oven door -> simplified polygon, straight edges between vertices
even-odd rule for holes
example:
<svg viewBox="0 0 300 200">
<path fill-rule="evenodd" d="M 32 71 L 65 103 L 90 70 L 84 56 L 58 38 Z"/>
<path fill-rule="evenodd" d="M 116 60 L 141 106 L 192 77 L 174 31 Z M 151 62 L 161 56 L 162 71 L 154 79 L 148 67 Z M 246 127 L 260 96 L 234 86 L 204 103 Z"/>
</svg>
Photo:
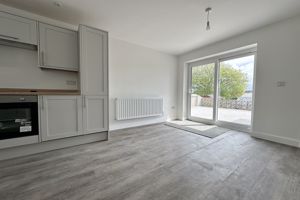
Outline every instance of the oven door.
<svg viewBox="0 0 300 200">
<path fill-rule="evenodd" d="M 0 140 L 7 139 L 23 137 L 29 136 L 38 135 L 38 106 L 37 102 L 17 102 L 15 103 L 0 103 Z"/>
</svg>

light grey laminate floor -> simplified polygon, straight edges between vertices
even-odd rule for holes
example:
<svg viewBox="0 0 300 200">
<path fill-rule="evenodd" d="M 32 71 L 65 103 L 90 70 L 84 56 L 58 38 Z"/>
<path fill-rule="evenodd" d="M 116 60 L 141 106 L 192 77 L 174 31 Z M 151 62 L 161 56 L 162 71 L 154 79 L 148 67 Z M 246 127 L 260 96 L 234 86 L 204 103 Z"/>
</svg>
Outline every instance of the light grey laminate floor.
<svg viewBox="0 0 300 200">
<path fill-rule="evenodd" d="M 211 139 L 163 125 L 156 125 L 146 127 L 123 130 L 111 133 L 109 141 L 84 145 L 6 161 L 0 162 L 0 200 L 22 199 L 31 200 L 42 200 L 46 199 L 53 200 L 93 200 L 97 199 L 114 200 L 167 200 L 188 199 L 200 200 L 300 200 L 300 153 L 298 149 L 260 140 L 253 139 L 246 134 L 234 131 L 230 131 L 214 139 Z"/>
</svg>

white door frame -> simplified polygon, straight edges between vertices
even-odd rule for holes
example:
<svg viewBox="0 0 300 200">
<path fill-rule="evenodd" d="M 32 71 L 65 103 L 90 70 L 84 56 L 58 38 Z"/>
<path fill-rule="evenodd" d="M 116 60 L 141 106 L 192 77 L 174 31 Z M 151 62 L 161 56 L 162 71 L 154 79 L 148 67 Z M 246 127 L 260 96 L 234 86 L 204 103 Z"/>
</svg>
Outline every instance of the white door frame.
<svg viewBox="0 0 300 200">
<path fill-rule="evenodd" d="M 257 56 L 257 51 L 256 47 L 245 50 L 232 53 L 226 54 L 208 59 L 198 61 L 194 62 L 188 64 L 188 79 L 187 89 L 188 93 L 187 98 L 187 118 L 190 120 L 210 124 L 214 124 L 219 126 L 237 130 L 248 132 L 252 131 L 254 111 L 255 93 L 256 74 Z M 249 56 L 254 54 L 254 64 L 253 89 L 252 100 L 251 121 L 251 125 L 245 125 L 236 123 L 221 121 L 218 120 L 218 113 L 219 89 L 220 63 L 224 61 L 244 57 Z M 213 119 L 211 120 L 199 118 L 191 116 L 191 98 L 192 90 L 191 92 L 192 76 L 192 67 L 200 66 L 206 64 L 210 64 L 215 63 L 214 89 L 214 93 L 213 114 Z"/>
</svg>

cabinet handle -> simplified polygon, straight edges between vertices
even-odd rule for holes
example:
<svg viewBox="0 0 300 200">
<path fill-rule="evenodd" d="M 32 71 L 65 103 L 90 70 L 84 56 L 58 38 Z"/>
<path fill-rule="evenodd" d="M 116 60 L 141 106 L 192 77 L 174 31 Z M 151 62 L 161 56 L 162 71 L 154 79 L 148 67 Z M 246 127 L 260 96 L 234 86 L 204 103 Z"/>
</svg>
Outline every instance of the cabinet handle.
<svg viewBox="0 0 300 200">
<path fill-rule="evenodd" d="M 86 97 L 87 96 L 83 95 L 83 105 L 85 109 L 86 107 Z"/>
<path fill-rule="evenodd" d="M 2 37 L 10 39 L 19 40 L 19 38 L 11 36 L 4 35 L 0 34 L 0 37 Z"/>
<path fill-rule="evenodd" d="M 41 51 L 41 65 L 44 66 L 44 53 L 45 52 Z"/>
<path fill-rule="evenodd" d="M 44 99 L 45 98 L 41 97 L 41 109 L 44 110 Z"/>
</svg>

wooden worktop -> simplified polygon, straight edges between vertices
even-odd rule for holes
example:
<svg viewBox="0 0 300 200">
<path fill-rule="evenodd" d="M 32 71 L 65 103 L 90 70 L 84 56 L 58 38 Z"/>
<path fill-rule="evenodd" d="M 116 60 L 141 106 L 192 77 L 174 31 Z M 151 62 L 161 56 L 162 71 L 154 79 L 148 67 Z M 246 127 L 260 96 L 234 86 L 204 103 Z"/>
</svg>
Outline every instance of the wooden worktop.
<svg viewBox="0 0 300 200">
<path fill-rule="evenodd" d="M 80 90 L 70 90 L 52 89 L 31 89 L 13 88 L 0 88 L 0 95 L 80 95 Z"/>
</svg>

